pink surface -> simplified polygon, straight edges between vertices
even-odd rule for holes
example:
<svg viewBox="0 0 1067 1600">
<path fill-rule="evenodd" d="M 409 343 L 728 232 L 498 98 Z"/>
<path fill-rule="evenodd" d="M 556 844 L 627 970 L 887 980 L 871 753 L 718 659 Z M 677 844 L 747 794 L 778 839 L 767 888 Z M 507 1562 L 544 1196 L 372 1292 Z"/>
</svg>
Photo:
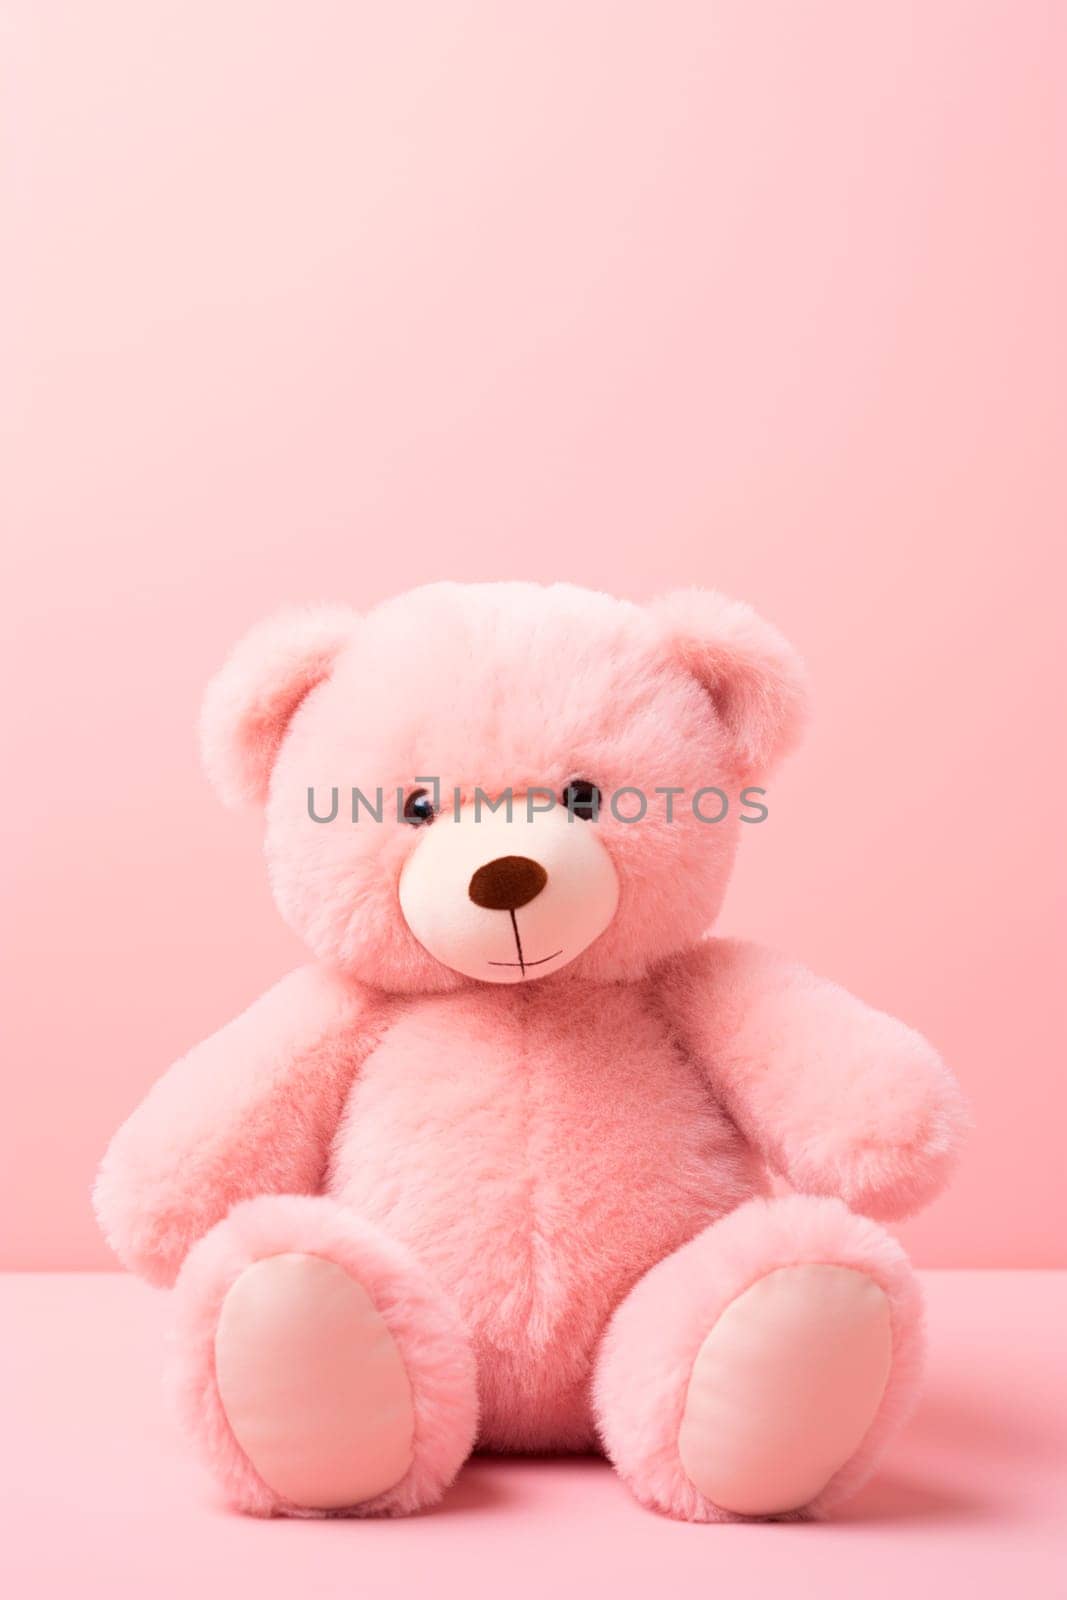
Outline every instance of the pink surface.
<svg viewBox="0 0 1067 1600">
<path fill-rule="evenodd" d="M 97 1266 L 109 1260 L 87 1205 L 91 1175 L 108 1136 L 155 1075 L 299 958 L 270 903 L 254 827 L 221 812 L 198 769 L 193 728 L 202 687 L 241 628 L 285 601 L 324 598 L 364 605 L 421 578 L 569 577 L 634 596 L 704 582 L 751 600 L 797 642 L 812 666 L 817 720 L 807 746 L 773 788 L 769 824 L 751 830 L 721 926 L 783 947 L 926 1032 L 960 1072 L 978 1127 L 953 1190 L 901 1233 L 921 1262 L 1064 1263 L 1063 1061 L 1057 916 L 1064 860 L 1049 838 L 1065 768 L 1048 735 L 1059 720 L 1063 576 L 1067 103 L 1059 85 L 1067 12 L 1042 3 L 761 6 L 540 5 L 194 6 L 11 0 L 3 33 L 8 140 L 0 208 L 5 275 L 3 420 L 14 428 L 4 479 L 5 828 L 3 1262 Z"/>
<path fill-rule="evenodd" d="M 930 1316 L 930 1370 L 920 1408 L 893 1445 L 877 1478 L 832 1523 L 710 1526 L 674 1522 L 639 1507 L 603 1462 L 476 1459 L 436 1510 L 404 1521 L 264 1522 L 226 1514 L 208 1499 L 205 1481 L 164 1412 L 158 1381 L 166 1301 L 134 1280 L 106 1274 L 0 1277 L 0 1319 L 5 1331 L 0 1400 L 6 1435 L 0 1470 L 0 1588 L 19 1597 L 149 1595 L 161 1600 L 226 1589 L 270 1597 L 437 1595 L 542 1600 L 545 1593 L 698 1596 L 716 1593 L 818 1595 L 821 1600 L 898 1600 L 901 1593 L 1062 1600 L 1067 1593 L 1067 1375 L 1063 1332 L 1067 1313 L 1067 1273 L 925 1273 Z"/>
</svg>

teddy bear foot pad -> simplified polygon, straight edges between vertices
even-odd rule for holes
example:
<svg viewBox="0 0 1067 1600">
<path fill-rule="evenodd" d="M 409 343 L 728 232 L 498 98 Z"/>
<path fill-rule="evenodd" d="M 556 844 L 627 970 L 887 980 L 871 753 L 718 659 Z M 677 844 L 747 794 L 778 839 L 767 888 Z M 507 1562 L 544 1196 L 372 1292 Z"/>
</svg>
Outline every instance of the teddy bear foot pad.
<svg viewBox="0 0 1067 1600">
<path fill-rule="evenodd" d="M 336 1263 L 315 1255 L 292 1252 L 261 1259 L 243 1270 L 226 1295 L 214 1341 L 219 1394 L 235 1438 L 265 1483 L 288 1501 L 325 1510 L 350 1507 L 387 1491 L 406 1474 L 413 1457 L 413 1409 L 410 1382 L 397 1346 L 365 1288 Z"/>
<path fill-rule="evenodd" d="M 881 1405 L 893 1359 L 889 1300 L 879 1285 L 865 1273 L 841 1265 L 804 1264 L 783 1267 L 762 1277 L 728 1305 L 705 1338 L 693 1363 L 678 1440 L 680 1462 L 691 1482 L 709 1501 L 734 1514 L 762 1516 L 786 1513 L 810 1503 L 859 1446 Z"/>
<path fill-rule="evenodd" d="M 328 1198 L 277 1194 L 240 1203 L 198 1242 L 183 1265 L 176 1291 L 171 1378 L 176 1408 L 232 1507 L 257 1516 L 400 1515 L 437 1502 L 473 1447 L 477 1423 L 476 1371 L 469 1340 L 452 1307 L 403 1246 Z"/>
</svg>

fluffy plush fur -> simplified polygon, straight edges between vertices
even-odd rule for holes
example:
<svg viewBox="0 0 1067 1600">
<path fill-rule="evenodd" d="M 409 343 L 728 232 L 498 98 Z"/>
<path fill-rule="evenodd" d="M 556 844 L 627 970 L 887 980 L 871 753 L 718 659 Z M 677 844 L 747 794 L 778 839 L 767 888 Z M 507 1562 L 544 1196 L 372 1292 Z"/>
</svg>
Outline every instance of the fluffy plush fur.
<svg viewBox="0 0 1067 1600">
<path fill-rule="evenodd" d="M 420 946 L 401 912 L 398 881 L 427 832 L 396 820 L 388 801 L 434 774 L 445 798 L 563 788 L 578 777 L 602 788 L 736 789 L 759 779 L 797 738 L 803 703 L 803 674 L 784 640 L 743 606 L 692 592 L 644 608 L 572 588 L 510 584 L 419 589 L 361 618 L 337 609 L 301 613 L 254 631 L 210 689 L 203 724 L 205 760 L 226 801 L 266 803 L 268 872 L 279 907 L 317 957 L 171 1070 L 114 1138 L 96 1189 L 100 1219 L 120 1258 L 157 1283 L 180 1277 L 178 1346 L 184 1411 L 235 1503 L 254 1511 L 296 1511 L 263 1484 L 232 1438 L 213 1380 L 213 1330 L 227 1285 L 263 1254 L 302 1250 L 338 1261 L 367 1288 L 404 1355 L 420 1415 L 416 1460 L 404 1485 L 361 1510 L 412 1510 L 437 1496 L 472 1443 L 477 1389 L 479 1443 L 498 1449 L 583 1449 L 603 1443 L 640 1498 L 680 1517 L 717 1518 L 678 1466 L 677 1430 L 689 1363 L 718 1313 L 758 1275 L 793 1261 L 859 1266 L 884 1286 L 893 1307 L 893 1373 L 881 1411 L 860 1451 L 807 1510 L 820 1511 L 867 1471 L 913 1384 L 918 1346 L 916 1294 L 899 1248 L 830 1195 L 873 1217 L 902 1216 L 942 1184 L 963 1122 L 958 1090 L 930 1047 L 909 1029 L 777 956 L 707 937 L 727 884 L 739 831 L 736 806 L 721 824 L 700 823 L 686 800 L 627 825 L 605 810 L 594 823 L 619 881 L 618 907 L 603 933 L 556 970 L 500 985 L 463 976 Z M 385 790 L 385 821 L 311 823 L 305 805 L 308 786 Z M 761 1202 L 773 1171 L 807 1197 Z"/>
</svg>

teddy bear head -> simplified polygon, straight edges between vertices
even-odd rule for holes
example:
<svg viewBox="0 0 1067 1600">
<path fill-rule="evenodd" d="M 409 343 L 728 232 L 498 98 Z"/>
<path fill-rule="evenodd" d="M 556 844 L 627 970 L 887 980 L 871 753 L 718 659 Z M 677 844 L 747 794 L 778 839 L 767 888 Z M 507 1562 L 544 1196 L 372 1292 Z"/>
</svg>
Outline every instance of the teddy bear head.
<svg viewBox="0 0 1067 1600">
<path fill-rule="evenodd" d="M 718 914 L 746 811 L 741 791 L 758 785 L 798 735 L 804 702 L 801 665 L 781 636 L 746 607 L 709 591 L 681 591 L 644 606 L 567 585 L 439 583 L 394 598 L 365 615 L 329 606 L 292 612 L 260 624 L 237 648 L 209 688 L 201 723 L 206 768 L 226 803 L 264 806 L 269 875 L 279 910 L 320 959 L 376 987 L 410 994 L 475 984 L 632 980 L 703 937 Z"/>
</svg>

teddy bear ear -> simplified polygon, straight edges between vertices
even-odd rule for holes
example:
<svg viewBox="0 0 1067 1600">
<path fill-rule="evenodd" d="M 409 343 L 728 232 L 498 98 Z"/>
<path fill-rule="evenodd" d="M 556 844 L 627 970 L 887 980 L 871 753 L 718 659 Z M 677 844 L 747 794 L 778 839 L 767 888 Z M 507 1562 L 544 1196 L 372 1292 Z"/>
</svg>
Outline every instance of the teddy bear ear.
<svg viewBox="0 0 1067 1600">
<path fill-rule="evenodd" d="M 260 623 L 240 641 L 206 690 L 200 722 L 201 753 L 207 774 L 226 806 L 261 805 L 266 801 L 272 769 L 293 713 L 311 690 L 329 676 L 337 656 L 353 636 L 359 616 L 349 608 L 321 606 L 290 611 Z"/>
<path fill-rule="evenodd" d="M 676 658 L 708 692 L 729 742 L 729 755 L 737 775 L 765 774 L 799 742 L 806 714 L 807 695 L 806 676 L 800 658 L 779 631 L 744 604 L 711 591 L 693 589 L 673 592 L 652 603 L 651 610 Z"/>
</svg>

